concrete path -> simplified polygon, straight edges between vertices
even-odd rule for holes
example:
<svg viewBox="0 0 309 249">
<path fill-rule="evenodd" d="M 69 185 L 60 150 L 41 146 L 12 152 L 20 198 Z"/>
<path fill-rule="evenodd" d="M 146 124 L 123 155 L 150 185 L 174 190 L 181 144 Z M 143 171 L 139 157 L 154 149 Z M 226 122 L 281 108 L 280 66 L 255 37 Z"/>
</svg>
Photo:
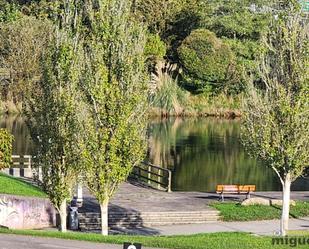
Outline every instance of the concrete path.
<svg viewBox="0 0 309 249">
<path fill-rule="evenodd" d="M 118 234 L 155 236 L 184 235 L 189 235 L 203 233 L 231 232 L 240 232 L 251 233 L 259 235 L 264 235 L 271 236 L 278 232 L 280 225 L 280 220 L 264 220 L 260 221 L 236 222 L 222 222 L 222 221 L 199 224 L 174 225 L 158 226 L 147 227 L 129 228 L 113 228 L 110 230 L 110 234 Z M 289 230 L 307 230 L 309 233 L 309 217 L 305 217 L 298 219 L 290 219 L 289 224 Z M 98 233 L 101 231 L 92 231 Z"/>
<path fill-rule="evenodd" d="M 266 235 L 273 236 L 279 228 L 279 220 L 271 220 L 269 221 L 234 222 L 216 222 L 204 224 L 183 225 L 179 225 L 156 227 L 152 229 L 156 230 L 158 235 L 187 235 L 201 233 L 228 232 L 247 232 L 262 235 Z M 78 241 L 57 239 L 26 236 L 0 234 L 0 249 L 78 249 L 122 249 L 123 245 L 115 245 L 99 243 L 95 243 Z M 309 217 L 299 219 L 290 219 L 290 230 L 309 230 Z M 130 230 L 130 234 L 138 234 L 141 232 L 137 230 Z M 152 249 L 150 248 L 142 247 L 145 249 Z"/>
<path fill-rule="evenodd" d="M 209 203 L 217 201 L 219 197 L 216 193 L 192 192 L 173 192 L 169 193 L 161 191 L 158 191 L 135 182 L 129 183 L 127 182 L 122 184 L 111 200 L 108 211 L 113 212 L 159 212 L 200 211 L 215 210 L 209 206 Z M 85 187 L 84 190 L 84 202 L 83 207 L 78 211 L 83 212 L 98 212 L 100 211 L 98 203 L 94 197 L 89 192 Z M 282 192 L 257 192 L 251 195 L 253 196 L 261 197 L 269 199 L 281 199 Z M 291 194 L 291 198 L 295 200 L 309 200 L 309 191 L 293 191 Z M 245 199 L 246 195 L 229 195 L 225 197 L 225 201 L 241 201 Z"/>
<path fill-rule="evenodd" d="M 124 245 L 115 245 L 99 243 L 86 242 L 70 240 L 57 239 L 26 236 L 14 235 L 8 235 L 0 234 L 0 249 L 122 249 Z M 154 248 L 149 248 L 143 247 L 143 249 L 152 249 Z"/>
<path fill-rule="evenodd" d="M 199 198 L 195 193 L 184 193 L 176 192 L 168 193 L 163 191 L 159 191 L 145 186 L 135 182 L 130 183 L 126 182 L 121 185 L 112 198 L 110 202 L 109 209 L 110 212 L 133 212 L 137 213 L 148 212 L 162 212 L 185 211 L 202 211 L 213 210 L 203 198 Z M 79 212 L 99 212 L 100 208 L 97 201 L 89 192 L 85 187 L 84 190 L 84 201 L 83 205 L 79 210 Z"/>
<path fill-rule="evenodd" d="M 154 230 L 157 230 L 158 234 L 163 235 L 187 235 L 201 233 L 227 232 L 247 232 L 256 234 L 261 235 L 273 235 L 279 230 L 280 222 L 279 220 L 270 220 L 266 221 L 260 221 L 238 222 L 216 222 L 204 224 L 178 225 L 157 227 L 153 227 Z M 309 230 L 309 217 L 298 219 L 290 219 L 289 230 Z"/>
</svg>

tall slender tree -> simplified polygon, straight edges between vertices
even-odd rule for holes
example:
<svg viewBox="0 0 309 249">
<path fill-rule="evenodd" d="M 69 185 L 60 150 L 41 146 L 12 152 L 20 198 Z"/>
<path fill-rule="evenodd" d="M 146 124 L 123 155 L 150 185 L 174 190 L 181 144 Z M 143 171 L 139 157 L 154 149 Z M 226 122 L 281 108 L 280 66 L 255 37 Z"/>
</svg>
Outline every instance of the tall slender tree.
<svg viewBox="0 0 309 249">
<path fill-rule="evenodd" d="M 12 158 L 12 143 L 14 139 L 14 137 L 5 129 L 0 129 L 0 170 L 7 168 L 11 166 Z"/>
<path fill-rule="evenodd" d="M 85 65 L 81 84 L 89 111 L 85 124 L 85 149 L 83 154 L 87 167 L 86 177 L 89 189 L 96 197 L 101 207 L 102 227 L 102 235 L 108 235 L 108 203 L 119 184 L 125 181 L 132 168 L 143 159 L 145 150 L 145 117 L 147 92 L 144 65 L 144 49 L 145 39 L 144 30 L 140 23 L 136 23 L 131 16 L 131 9 L 132 1 L 124 0 L 97 0 L 86 2 L 83 22 L 87 25 L 85 31 L 84 59 Z"/>
<path fill-rule="evenodd" d="M 309 39 L 308 26 L 303 18 L 303 14 L 297 1 L 281 1 L 281 5 L 273 19 L 268 35 L 264 37 L 264 44 L 267 50 L 262 57 L 260 65 L 261 75 L 265 84 L 263 90 L 257 90 L 252 86 L 249 92 L 248 98 L 245 105 L 245 114 L 243 126 L 243 138 L 244 144 L 249 150 L 251 154 L 265 160 L 278 176 L 282 185 L 283 195 L 283 205 L 280 232 L 284 237 L 288 228 L 291 183 L 301 176 L 305 168 L 309 166 L 309 93 Z"/>
<path fill-rule="evenodd" d="M 78 170 L 80 150 L 79 141 L 80 123 L 82 112 L 82 108 L 78 90 L 78 85 L 80 77 L 80 49 L 78 35 L 78 7 L 73 0 L 63 0 L 59 6 L 58 15 L 54 29 L 55 37 L 50 41 L 50 45 L 42 57 L 42 77 L 39 81 L 32 85 L 31 90 L 27 94 L 25 111 L 28 118 L 28 122 L 32 136 L 37 146 L 36 160 L 37 166 L 42 167 L 42 184 L 50 199 L 60 215 L 60 231 L 66 231 L 66 219 L 67 203 L 70 199 L 72 194 L 72 186 L 76 179 Z"/>
</svg>

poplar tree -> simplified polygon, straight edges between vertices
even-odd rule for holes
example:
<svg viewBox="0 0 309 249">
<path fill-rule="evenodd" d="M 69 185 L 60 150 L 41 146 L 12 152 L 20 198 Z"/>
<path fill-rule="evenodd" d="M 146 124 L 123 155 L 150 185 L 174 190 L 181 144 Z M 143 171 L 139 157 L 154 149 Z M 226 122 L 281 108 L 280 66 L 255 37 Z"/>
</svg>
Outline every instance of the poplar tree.
<svg viewBox="0 0 309 249">
<path fill-rule="evenodd" d="M 132 19 L 131 10 L 132 1 L 124 0 L 99 0 L 95 1 L 88 1 L 84 7 L 85 11 L 83 20 L 85 24 L 84 63 L 84 69 L 81 84 L 89 112 L 84 122 L 85 136 L 85 147 L 83 154 L 86 167 L 86 180 L 91 193 L 96 197 L 100 205 L 101 213 L 102 235 L 108 235 L 108 203 L 119 184 L 125 181 L 132 168 L 143 159 L 145 150 L 145 130 L 146 126 L 145 117 L 147 98 L 146 80 L 144 66 L 144 52 L 145 38 L 143 26 Z"/>
<path fill-rule="evenodd" d="M 78 90 L 78 85 L 80 77 L 80 49 L 78 35 L 78 7 L 73 0 L 59 1 L 59 8 L 55 14 L 56 18 L 53 32 L 54 36 L 41 59 L 42 63 L 42 78 L 31 86 L 31 90 L 26 94 L 26 107 L 25 112 L 28 118 L 28 122 L 32 137 L 36 145 L 36 149 L 35 162 L 37 166 L 42 168 L 42 184 L 44 189 L 47 193 L 50 200 L 60 215 L 60 231 L 66 231 L 67 208 L 67 202 L 72 198 L 72 187 L 76 180 L 78 172 L 80 149 L 80 124 L 82 113 L 82 108 Z"/>
<path fill-rule="evenodd" d="M 275 13 L 271 26 L 268 33 L 262 40 L 266 50 L 261 59 L 260 66 L 260 71 L 264 84 L 264 88 L 259 90 L 251 86 L 248 94 L 248 98 L 244 107 L 244 119 L 242 136 L 244 144 L 251 154 L 265 161 L 274 171 L 282 183 L 283 203 L 280 231 L 282 236 L 285 236 L 288 229 L 291 183 L 303 174 L 305 168 L 309 166 L 309 69 L 309 42 L 308 25 L 305 20 L 299 4 L 295 1 L 281 1 L 281 6 Z"/>
<path fill-rule="evenodd" d="M 12 143 L 14 139 L 14 137 L 5 129 L 0 129 L 0 170 L 7 168 L 8 168 L 11 166 L 12 158 Z"/>
</svg>

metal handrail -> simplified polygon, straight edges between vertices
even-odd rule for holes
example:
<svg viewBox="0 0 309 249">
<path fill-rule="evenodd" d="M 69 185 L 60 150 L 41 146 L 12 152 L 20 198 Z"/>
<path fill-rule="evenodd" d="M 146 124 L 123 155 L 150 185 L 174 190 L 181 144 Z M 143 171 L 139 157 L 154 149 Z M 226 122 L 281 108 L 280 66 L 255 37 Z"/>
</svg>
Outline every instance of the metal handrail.
<svg viewBox="0 0 309 249">
<path fill-rule="evenodd" d="M 30 155 L 12 155 L 12 166 L 10 167 L 18 166 L 18 168 L 31 168 L 32 164 L 32 156 Z"/>
<path fill-rule="evenodd" d="M 159 189 L 163 189 L 162 188 L 168 192 L 171 192 L 172 175 L 172 171 L 168 169 L 148 163 L 144 162 L 140 165 L 135 166 L 131 175 L 135 176 L 138 179 L 143 178 L 141 179 L 146 180 L 147 185 L 153 186 L 154 184 L 155 182 L 155 186 Z M 142 172 L 146 173 L 147 175 L 148 176 L 143 175 Z M 143 168 L 143 165 L 147 167 L 147 169 Z M 168 182 L 164 182 L 164 179 L 168 180 L 166 181 Z M 154 170 L 156 170 L 159 172 L 154 172 Z"/>
</svg>

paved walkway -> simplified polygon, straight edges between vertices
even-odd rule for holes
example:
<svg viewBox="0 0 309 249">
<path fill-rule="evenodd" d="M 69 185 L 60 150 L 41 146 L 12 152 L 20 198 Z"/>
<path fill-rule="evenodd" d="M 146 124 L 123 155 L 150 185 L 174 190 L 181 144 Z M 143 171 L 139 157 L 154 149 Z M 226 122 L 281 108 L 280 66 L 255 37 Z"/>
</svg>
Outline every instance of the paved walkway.
<svg viewBox="0 0 309 249">
<path fill-rule="evenodd" d="M 110 201 L 109 210 L 111 212 L 134 212 L 138 213 L 147 212 L 161 212 L 184 211 L 201 211 L 214 210 L 207 205 L 209 202 L 204 199 L 199 197 L 197 193 L 187 194 L 189 193 L 175 192 L 169 193 L 152 189 L 135 182 L 131 183 L 123 183 Z M 85 187 L 84 189 L 84 200 L 83 207 L 78 210 L 81 212 L 99 212 L 100 208 L 96 200 Z"/>
<path fill-rule="evenodd" d="M 169 193 L 152 189 L 134 182 L 132 183 L 125 183 L 121 185 L 119 189 L 110 201 L 109 211 L 124 212 L 128 211 L 135 212 L 147 212 L 194 211 L 200 211 L 215 210 L 209 206 L 210 203 L 218 200 L 218 195 L 214 193 L 192 192 L 175 192 Z M 100 212 L 99 206 L 95 198 L 84 188 L 84 204 L 80 211 L 83 212 Z M 251 195 L 260 197 L 276 199 L 281 199 L 281 192 L 258 192 Z M 309 201 L 309 192 L 291 192 L 291 199 L 298 200 L 305 200 Z M 247 196 L 243 195 L 231 195 L 225 197 L 225 201 L 241 201 Z"/>
<path fill-rule="evenodd" d="M 260 221 L 238 222 L 218 222 L 203 224 L 182 225 L 178 225 L 157 227 L 153 227 L 153 229 L 157 230 L 158 234 L 165 235 L 186 235 L 202 233 L 228 232 L 246 232 L 261 235 L 267 235 L 272 236 L 275 232 L 279 230 L 280 224 L 280 220 L 270 220 L 266 221 Z M 289 226 L 289 230 L 309 230 L 309 217 L 298 219 L 290 219 Z"/>
<path fill-rule="evenodd" d="M 99 243 L 86 242 L 70 240 L 56 239 L 50 238 L 34 237 L 28 236 L 12 235 L 8 235 L 0 234 L 0 249 L 122 249 L 124 245 L 115 245 Z M 143 249 L 154 249 L 152 248 L 143 247 Z"/>
<path fill-rule="evenodd" d="M 271 236 L 279 230 L 280 224 L 280 220 L 264 220 L 262 221 L 234 222 L 221 222 L 223 221 L 204 223 L 206 224 L 196 224 L 176 225 L 158 226 L 154 226 L 150 228 L 146 227 L 138 228 L 125 228 L 114 230 L 110 230 L 110 234 L 117 234 L 142 235 L 147 235 L 149 236 L 154 235 L 158 236 L 159 235 L 189 235 L 203 233 L 230 232 L 242 232 L 251 233 L 259 235 L 266 235 Z M 289 226 L 289 230 L 305 230 L 309 231 L 309 217 L 305 217 L 298 219 L 290 219 Z"/>
<path fill-rule="evenodd" d="M 120 188 L 112 199 L 109 208 L 110 211 L 128 211 L 143 212 L 186 211 L 213 210 L 208 205 L 212 202 L 218 200 L 218 195 L 213 193 L 191 192 L 176 192 L 168 193 L 141 186 L 136 183 L 124 183 Z M 111 232 L 119 233 L 147 235 L 180 235 L 202 233 L 225 232 L 248 232 L 263 235 L 271 235 L 276 231 L 278 231 L 280 223 L 279 220 L 272 220 L 270 221 L 234 222 L 224 222 L 220 221 L 204 224 L 176 225 L 168 226 L 149 227 L 130 229 L 119 229 Z M 86 191 L 82 211 L 93 212 L 99 212 L 99 207 L 97 201 Z M 301 219 L 290 219 L 290 230 L 309 230 L 309 218 Z M 257 192 L 251 196 L 257 196 L 272 199 L 281 199 L 281 192 Z M 309 200 L 309 192 L 291 192 L 291 198 L 295 200 Z M 225 201 L 242 201 L 246 196 L 232 196 L 225 197 Z"/>
</svg>

